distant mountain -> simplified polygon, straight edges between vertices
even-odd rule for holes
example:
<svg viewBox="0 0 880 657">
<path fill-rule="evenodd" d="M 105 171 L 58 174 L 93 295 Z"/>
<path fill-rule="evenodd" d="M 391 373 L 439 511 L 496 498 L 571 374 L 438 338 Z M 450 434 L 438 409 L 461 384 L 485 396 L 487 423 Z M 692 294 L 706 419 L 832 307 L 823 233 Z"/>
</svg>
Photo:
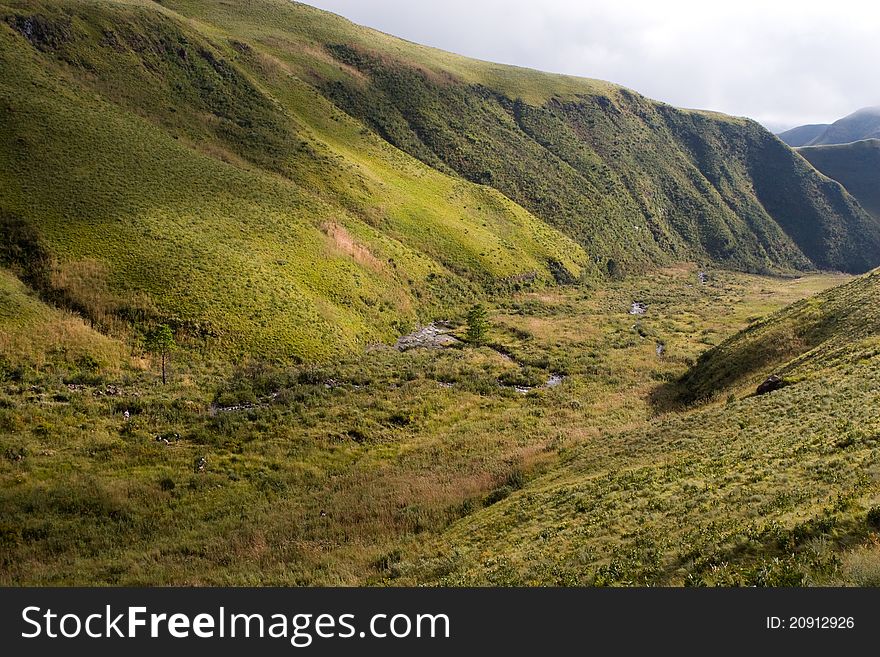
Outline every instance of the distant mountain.
<svg viewBox="0 0 880 657">
<path fill-rule="evenodd" d="M 797 147 L 804 146 L 821 137 L 827 130 L 831 124 L 811 124 L 793 128 L 777 134 L 788 146 Z"/>
<path fill-rule="evenodd" d="M 779 138 L 789 145 L 794 147 L 835 144 L 843 144 L 866 139 L 880 138 L 880 106 L 861 109 L 829 125 L 817 124 L 797 127 L 779 134 Z"/>
<path fill-rule="evenodd" d="M 843 144 L 866 139 L 880 138 L 880 106 L 861 109 L 848 116 L 833 123 L 819 138 L 809 145 Z"/>
<path fill-rule="evenodd" d="M 804 147 L 798 150 L 817 170 L 840 183 L 858 200 L 862 207 L 876 217 L 880 217 L 880 139 L 868 139 L 845 144 Z"/>
</svg>

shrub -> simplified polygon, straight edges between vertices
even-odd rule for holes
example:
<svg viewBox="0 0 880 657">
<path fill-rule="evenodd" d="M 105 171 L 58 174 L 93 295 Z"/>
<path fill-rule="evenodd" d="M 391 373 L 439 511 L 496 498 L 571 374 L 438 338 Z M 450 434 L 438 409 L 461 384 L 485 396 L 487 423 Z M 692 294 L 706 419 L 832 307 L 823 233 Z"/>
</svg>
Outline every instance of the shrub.
<svg viewBox="0 0 880 657">
<path fill-rule="evenodd" d="M 488 322 L 485 308 L 481 304 L 477 304 L 470 309 L 467 315 L 467 328 L 466 337 L 467 341 L 474 345 L 481 345 L 485 343 L 488 331 Z"/>
</svg>

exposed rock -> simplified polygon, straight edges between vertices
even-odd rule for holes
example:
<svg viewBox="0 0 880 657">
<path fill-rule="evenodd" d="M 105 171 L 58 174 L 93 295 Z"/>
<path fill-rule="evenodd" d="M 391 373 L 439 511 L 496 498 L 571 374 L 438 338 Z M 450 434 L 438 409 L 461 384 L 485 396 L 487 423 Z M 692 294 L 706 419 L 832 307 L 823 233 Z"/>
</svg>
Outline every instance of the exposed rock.
<svg viewBox="0 0 880 657">
<path fill-rule="evenodd" d="M 13 462 L 19 462 L 23 461 L 26 455 L 26 450 L 23 448 L 19 448 L 15 449 L 7 449 L 5 453 L 6 458 Z"/>
<path fill-rule="evenodd" d="M 396 348 L 401 351 L 418 348 L 439 348 L 448 347 L 459 342 L 459 340 L 450 334 L 451 328 L 447 322 L 433 322 L 418 329 L 412 333 L 400 337 L 395 345 Z"/>
<path fill-rule="evenodd" d="M 641 302 L 632 302 L 629 314 L 634 315 L 642 315 L 646 313 L 647 308 L 645 304 Z"/>
<path fill-rule="evenodd" d="M 545 383 L 540 386 L 514 386 L 515 391 L 521 394 L 526 394 L 536 389 L 546 389 L 555 387 L 559 385 L 567 378 L 561 374 L 550 374 Z"/>
<path fill-rule="evenodd" d="M 212 404 L 209 410 L 209 414 L 213 417 L 220 413 L 225 413 L 245 411 L 266 408 L 268 408 L 271 402 L 279 397 L 279 392 L 273 392 L 267 397 L 257 402 L 245 402 L 238 404 L 227 406 Z M 326 387 L 330 387 L 325 384 Z"/>
<path fill-rule="evenodd" d="M 782 388 L 789 384 L 789 383 L 779 376 L 774 374 L 769 377 L 757 387 L 756 392 L 757 395 L 761 395 L 769 393 Z"/>
</svg>

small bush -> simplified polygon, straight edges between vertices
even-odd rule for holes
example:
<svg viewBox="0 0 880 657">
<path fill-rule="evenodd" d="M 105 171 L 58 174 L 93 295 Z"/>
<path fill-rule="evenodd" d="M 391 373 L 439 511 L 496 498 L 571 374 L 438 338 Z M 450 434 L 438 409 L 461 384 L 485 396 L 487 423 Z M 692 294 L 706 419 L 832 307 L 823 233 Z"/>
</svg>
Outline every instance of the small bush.
<svg viewBox="0 0 880 657">
<path fill-rule="evenodd" d="M 474 345 L 481 345 L 485 343 L 488 332 L 488 324 L 486 310 L 482 305 L 478 304 L 470 309 L 467 315 L 467 327 L 466 338 L 468 342 Z"/>
</svg>

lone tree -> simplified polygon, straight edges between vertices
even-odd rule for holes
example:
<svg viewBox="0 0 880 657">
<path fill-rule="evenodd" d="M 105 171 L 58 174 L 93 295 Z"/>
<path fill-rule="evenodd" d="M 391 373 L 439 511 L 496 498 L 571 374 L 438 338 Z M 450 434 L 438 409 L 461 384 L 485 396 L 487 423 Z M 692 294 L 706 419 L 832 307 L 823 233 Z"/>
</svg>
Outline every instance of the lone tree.
<svg viewBox="0 0 880 657">
<path fill-rule="evenodd" d="M 167 383 L 166 370 L 166 363 L 169 355 L 175 344 L 173 333 L 168 325 L 162 324 L 147 334 L 146 342 L 146 346 L 149 351 L 153 353 L 161 356 L 162 370 L 162 381 L 163 385 Z"/>
<path fill-rule="evenodd" d="M 471 344 L 478 345 L 484 344 L 486 340 L 488 330 L 488 326 L 486 310 L 481 304 L 477 304 L 470 309 L 467 315 L 467 327 L 466 338 Z"/>
</svg>

